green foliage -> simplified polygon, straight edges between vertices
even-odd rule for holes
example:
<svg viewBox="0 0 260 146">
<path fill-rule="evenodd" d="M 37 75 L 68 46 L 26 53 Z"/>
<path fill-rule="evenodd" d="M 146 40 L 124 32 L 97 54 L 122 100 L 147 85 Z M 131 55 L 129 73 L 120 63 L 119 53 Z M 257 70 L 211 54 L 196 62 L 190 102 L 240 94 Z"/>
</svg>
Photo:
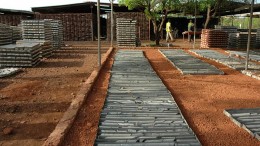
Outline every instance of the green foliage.
<svg viewBox="0 0 260 146">
<path fill-rule="evenodd" d="M 207 9 L 209 5 L 212 6 L 214 6 L 215 5 L 217 1 L 215 0 L 198 0 L 198 3 L 200 10 L 204 10 L 203 11 Z"/>
<path fill-rule="evenodd" d="M 162 17 L 162 14 L 168 13 L 172 13 L 174 9 L 175 10 L 179 8 L 180 8 L 180 0 L 118 0 L 119 4 L 120 5 L 127 6 L 129 10 L 131 10 L 137 8 L 144 8 L 144 12 L 146 16 L 150 19 L 153 19 L 157 21 L 160 21 Z"/>
<path fill-rule="evenodd" d="M 195 3 L 197 2 L 197 7 L 198 11 L 202 11 L 205 12 L 207 10 L 208 6 L 212 6 L 211 7 L 215 5 L 217 1 L 215 0 L 182 0 L 182 11 L 185 11 L 183 12 L 194 14 L 195 5 L 196 5 Z"/>
<path fill-rule="evenodd" d="M 193 15 L 194 11 L 195 5 L 195 2 L 197 2 L 197 9 L 199 12 L 203 12 L 205 15 L 205 11 L 206 13 L 209 7 L 212 15 L 215 12 L 219 12 L 224 11 L 231 8 L 232 6 L 232 9 L 235 5 L 232 3 L 237 1 L 233 0 L 186 0 L 186 2 L 184 6 L 184 10 L 188 11 L 187 12 L 191 11 Z"/>
<path fill-rule="evenodd" d="M 123 6 L 127 6 L 129 10 L 131 10 L 135 8 L 142 7 L 146 6 L 145 5 L 146 2 L 147 4 L 147 0 L 118 0 L 119 5 Z"/>
<path fill-rule="evenodd" d="M 240 29 L 248 29 L 249 27 L 249 17 L 243 17 L 245 18 L 239 17 L 222 17 L 222 25 L 227 26 L 235 26 Z M 255 29 L 260 28 L 260 18 L 253 18 L 252 21 L 252 29 Z"/>
</svg>

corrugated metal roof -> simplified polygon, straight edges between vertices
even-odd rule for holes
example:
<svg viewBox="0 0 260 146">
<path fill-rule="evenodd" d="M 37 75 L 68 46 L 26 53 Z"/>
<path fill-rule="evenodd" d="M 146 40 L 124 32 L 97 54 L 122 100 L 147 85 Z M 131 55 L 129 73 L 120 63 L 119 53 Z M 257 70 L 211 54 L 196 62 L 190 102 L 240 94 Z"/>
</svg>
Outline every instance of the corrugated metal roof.
<svg viewBox="0 0 260 146">
<path fill-rule="evenodd" d="M 32 15 L 34 14 L 34 13 L 30 11 L 20 10 L 8 9 L 0 8 L 0 13 L 5 14 L 24 14 L 29 15 L 27 14 Z"/>
<path fill-rule="evenodd" d="M 37 7 L 33 7 L 32 10 L 33 12 L 46 13 L 91 13 L 91 12 L 95 13 L 96 11 L 96 6 L 97 2 L 90 1 L 86 1 L 88 2 L 80 3 L 70 4 L 53 6 Z M 128 10 L 128 8 L 124 6 L 119 6 L 118 2 L 113 4 L 114 8 L 114 11 L 117 12 L 137 12 L 140 10 Z M 110 8 L 110 3 L 100 3 L 100 8 Z M 106 13 L 107 10 L 105 10 L 101 9 L 101 13 Z"/>
</svg>

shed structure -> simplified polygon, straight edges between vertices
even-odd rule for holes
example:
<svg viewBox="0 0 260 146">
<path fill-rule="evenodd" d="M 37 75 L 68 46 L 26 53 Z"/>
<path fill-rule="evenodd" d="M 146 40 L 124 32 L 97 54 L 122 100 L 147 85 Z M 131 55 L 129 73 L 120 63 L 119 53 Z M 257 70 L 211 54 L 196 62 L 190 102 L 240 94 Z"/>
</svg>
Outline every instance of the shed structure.
<svg viewBox="0 0 260 146">
<path fill-rule="evenodd" d="M 63 37 L 64 41 L 95 41 L 97 38 L 97 2 L 91 1 L 86 1 L 88 2 L 81 3 L 62 5 L 55 6 L 37 7 L 33 7 L 32 10 L 34 12 L 27 11 L 4 9 L 0 9 L 0 23 L 11 25 L 19 25 L 21 20 L 34 19 L 53 19 L 62 21 L 64 35 Z M 151 22 L 145 16 L 143 12 L 143 8 L 128 10 L 128 8 L 124 6 L 119 6 L 118 4 L 114 4 L 114 21 L 115 23 L 117 18 L 133 19 L 137 21 L 136 28 L 136 36 L 141 40 L 149 40 L 153 39 L 153 27 Z M 100 3 L 101 21 L 101 38 L 105 40 L 111 40 L 111 25 L 110 14 L 111 8 L 110 3 Z M 245 5 L 245 3 L 239 3 L 234 1 L 230 3 L 228 8 L 221 8 L 221 13 L 218 14 L 218 16 L 229 15 L 240 13 L 244 13 L 248 11 L 249 5 Z M 188 17 L 184 16 L 185 17 L 177 17 L 169 18 L 173 23 L 174 27 L 178 28 L 179 34 L 186 30 L 186 24 Z M 202 15 L 201 21 L 204 21 L 206 12 L 201 12 L 200 15 Z M 258 3 L 254 8 L 255 11 L 260 11 L 260 6 Z M 114 24 L 114 40 L 116 40 L 116 24 Z M 213 22 L 212 26 L 218 22 L 214 21 Z M 197 26 L 200 27 L 199 23 Z M 162 37 L 164 36 L 162 33 Z"/>
<path fill-rule="evenodd" d="M 18 10 L 6 9 L 0 8 L 0 23 L 5 24 L 11 26 L 16 26 L 20 24 L 21 20 L 26 20 L 35 18 L 34 17 L 34 13 L 29 11 Z"/>
<path fill-rule="evenodd" d="M 64 41 L 95 41 L 97 38 L 97 11 L 96 2 L 85 2 L 83 3 L 73 4 L 56 6 L 42 7 L 36 7 L 32 8 L 32 11 L 35 12 L 35 19 L 50 19 L 61 20 L 63 25 L 64 37 Z M 135 19 L 137 22 L 136 28 L 137 32 L 137 36 L 142 40 L 149 40 L 150 36 L 150 28 L 146 26 L 150 26 L 149 20 L 147 20 L 144 14 L 138 10 L 130 10 L 126 7 L 120 6 L 118 4 L 114 4 L 114 23 L 117 18 Z M 106 40 L 110 40 L 111 27 L 110 12 L 111 8 L 109 3 L 100 3 L 101 22 L 101 38 Z M 116 24 L 114 24 L 114 36 L 116 41 Z"/>
</svg>

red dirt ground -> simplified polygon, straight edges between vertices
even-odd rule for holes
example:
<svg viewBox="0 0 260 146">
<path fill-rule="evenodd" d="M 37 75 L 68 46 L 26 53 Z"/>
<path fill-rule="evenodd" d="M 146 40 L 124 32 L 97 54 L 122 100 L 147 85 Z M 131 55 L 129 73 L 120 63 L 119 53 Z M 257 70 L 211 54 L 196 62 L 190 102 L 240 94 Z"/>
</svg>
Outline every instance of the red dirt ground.
<svg viewBox="0 0 260 146">
<path fill-rule="evenodd" d="M 181 75 L 179 71 L 159 53 L 157 49 L 143 49 L 146 56 L 149 60 L 152 66 L 172 94 L 175 100 L 179 106 L 186 120 L 204 146 L 220 145 L 223 146 L 255 146 L 260 145 L 260 142 L 244 130 L 235 125 L 230 119 L 223 114 L 223 110 L 227 109 L 242 108 L 251 108 L 260 107 L 260 81 L 244 75 L 239 72 L 218 63 L 205 59 L 202 60 L 214 65 L 226 73 L 223 75 Z M 94 143 L 98 127 L 99 115 L 102 109 L 106 95 L 106 88 L 107 90 L 110 75 L 109 71 L 112 65 L 113 59 L 110 60 L 102 71 L 98 80 L 89 96 L 83 106 L 73 126 L 66 137 L 62 145 L 69 146 L 77 145 L 92 146 Z"/>
<path fill-rule="evenodd" d="M 54 129 L 59 120 L 80 88 L 82 83 L 85 81 L 97 64 L 96 58 L 97 58 L 96 50 L 91 49 L 87 51 L 85 47 L 88 43 L 79 44 L 71 41 L 72 46 L 77 44 L 78 48 L 58 51 L 53 56 L 34 68 L 23 69 L 22 73 L 6 78 L 0 80 L 0 145 L 41 145 L 48 136 Z M 208 146 L 216 145 L 227 146 L 255 146 L 260 145 L 260 143 L 248 133 L 234 124 L 230 119 L 223 114 L 224 109 L 260 107 L 260 81 L 244 75 L 239 72 L 220 64 L 210 60 L 202 58 L 204 60 L 216 66 L 227 74 L 223 75 L 181 75 L 178 70 L 171 65 L 156 49 L 143 49 L 152 66 L 174 97 L 189 125 L 194 131 L 203 145 Z M 69 146 L 93 146 L 98 128 L 99 115 L 102 109 L 106 95 L 110 75 L 110 71 L 113 61 L 111 57 L 103 69 L 94 87 L 79 113 L 74 124 L 66 137 L 62 145 Z M 192 44 L 186 43 L 184 47 L 191 48 Z M 3 134 L 8 130 L 12 129 L 10 134 Z M 179 46 L 178 42 L 174 42 L 175 47 Z M 91 46 L 97 46 L 94 42 Z M 218 51 L 223 52 L 223 50 Z"/>
<path fill-rule="evenodd" d="M 22 69 L 22 72 L 12 76 L 4 78 L 0 78 L 0 145 L 11 145 L 15 146 L 19 145 L 23 146 L 26 145 L 35 146 L 42 145 L 44 141 L 54 129 L 59 120 L 67 109 L 73 99 L 74 99 L 82 84 L 88 77 L 97 65 L 97 49 L 88 47 L 76 47 L 78 48 L 72 47 L 73 48 L 68 47 L 54 52 L 53 56 L 43 61 L 35 67 Z M 6 129 L 11 129 L 11 133 L 6 133 Z M 102 49 L 103 54 L 109 48 L 105 49 Z"/>
<path fill-rule="evenodd" d="M 188 123 L 194 131 L 203 145 L 208 146 L 216 145 L 227 146 L 235 145 L 248 146 L 260 145 L 260 142 L 251 136 L 244 130 L 235 125 L 232 121 L 223 114 L 224 109 L 243 108 L 260 107 L 260 81 L 249 77 L 213 61 L 203 59 L 224 71 L 226 75 L 187 75 L 183 76 L 155 50 L 149 50 L 144 52 L 149 59 L 153 67 L 157 72 L 160 77 L 171 92 L 175 100 L 181 109 L 184 116 Z"/>
</svg>

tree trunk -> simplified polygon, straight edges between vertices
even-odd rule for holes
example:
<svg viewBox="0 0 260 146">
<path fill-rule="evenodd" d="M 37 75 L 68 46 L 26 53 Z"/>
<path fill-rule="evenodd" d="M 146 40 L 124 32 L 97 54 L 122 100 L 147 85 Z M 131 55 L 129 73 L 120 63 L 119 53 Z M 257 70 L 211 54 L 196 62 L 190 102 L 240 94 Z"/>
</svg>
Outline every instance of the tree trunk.
<svg viewBox="0 0 260 146">
<path fill-rule="evenodd" d="M 154 32 L 155 36 L 156 46 L 159 46 L 160 44 L 161 34 L 163 29 L 163 25 L 164 25 L 166 19 L 165 18 L 167 17 L 167 13 L 165 13 L 165 17 L 162 17 L 162 18 L 161 22 L 157 24 L 157 21 L 156 20 L 152 20 L 152 21 L 154 28 Z"/>
<path fill-rule="evenodd" d="M 204 27 L 204 29 L 207 29 L 208 27 L 209 22 L 211 18 L 211 13 L 210 15 L 211 10 L 211 6 L 209 5 L 208 4 L 207 12 L 207 16 L 206 21 Z"/>
<path fill-rule="evenodd" d="M 154 32 L 155 36 L 156 46 L 159 46 L 160 42 L 160 32 L 156 22 L 156 20 L 152 20 L 152 21 L 154 28 Z"/>
<path fill-rule="evenodd" d="M 160 35 L 157 34 L 156 39 L 156 46 L 159 46 L 160 44 Z"/>
</svg>

